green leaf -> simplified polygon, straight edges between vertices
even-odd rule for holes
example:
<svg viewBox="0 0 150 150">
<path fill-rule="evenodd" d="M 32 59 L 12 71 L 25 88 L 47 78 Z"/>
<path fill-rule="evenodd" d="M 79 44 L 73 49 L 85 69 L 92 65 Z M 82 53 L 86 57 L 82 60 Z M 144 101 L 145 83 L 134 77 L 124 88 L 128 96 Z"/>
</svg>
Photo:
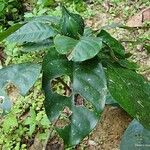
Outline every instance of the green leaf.
<svg viewBox="0 0 150 150">
<path fill-rule="evenodd" d="M 4 132 L 7 133 L 11 130 L 9 129 L 13 129 L 14 127 L 18 127 L 18 122 L 16 117 L 15 114 L 9 113 L 11 114 L 8 114 L 4 120 L 3 125 L 2 124 Z"/>
<path fill-rule="evenodd" d="M 84 29 L 84 33 L 83 36 L 88 37 L 94 37 L 94 33 L 93 35 L 94 31 L 91 29 L 93 28 L 87 27 Z"/>
<path fill-rule="evenodd" d="M 25 125 L 29 125 L 29 136 L 33 136 L 32 135 L 36 128 L 36 113 L 34 109 L 32 108 L 30 108 L 30 116 L 27 117 L 25 121 Z"/>
<path fill-rule="evenodd" d="M 7 39 L 10 43 L 11 42 L 21 43 L 26 42 L 37 42 L 47 39 L 47 38 L 55 36 L 57 33 L 54 28 L 50 26 L 47 24 L 45 24 L 37 22 L 30 22 L 28 23 L 23 26 L 18 30 L 14 33 L 10 35 Z"/>
<path fill-rule="evenodd" d="M 120 150 L 149 150 L 150 148 L 150 130 L 145 129 L 138 121 L 134 120 L 133 120 L 128 127 L 123 136 L 121 142 L 120 146 Z"/>
<path fill-rule="evenodd" d="M 22 46 L 21 44 L 21 51 L 26 52 L 35 52 L 36 51 L 37 52 L 41 50 L 44 50 L 49 48 L 53 45 L 53 41 L 48 39 L 45 40 L 40 42 L 38 42 L 34 43 L 36 42 L 31 43 L 33 42 L 23 44 Z"/>
<path fill-rule="evenodd" d="M 107 32 L 105 30 L 101 30 L 101 31 L 97 36 L 102 38 L 103 42 L 109 46 L 109 48 L 110 48 L 117 54 L 118 54 L 123 57 L 125 56 L 125 49 L 124 48 L 119 41 L 118 41 L 114 38 Z"/>
<path fill-rule="evenodd" d="M 15 25 L 11 27 L 5 31 L 1 33 L 0 34 L 0 43 L 2 41 L 10 35 L 16 31 L 24 25 L 25 24 L 15 24 Z"/>
<path fill-rule="evenodd" d="M 125 59 L 119 59 L 118 62 L 122 67 L 133 70 L 137 70 L 139 68 L 137 64 L 133 62 L 131 62 Z"/>
<path fill-rule="evenodd" d="M 41 2 L 44 6 L 45 7 L 51 6 L 55 4 L 55 0 L 41 0 Z"/>
<path fill-rule="evenodd" d="M 20 64 L 9 66 L 5 68 L 0 69 L 0 98 L 1 102 L 0 105 L 0 109 L 4 109 L 3 110 L 4 113 L 10 110 L 12 102 L 11 101 L 5 89 L 7 85 L 11 85 L 12 84 L 16 86 L 22 96 L 26 95 L 29 90 L 33 85 L 38 78 L 40 73 L 41 67 L 40 65 L 36 64 L 32 64 L 26 63 L 28 64 Z"/>
<path fill-rule="evenodd" d="M 84 31 L 84 26 L 85 28 L 84 21 L 80 15 L 71 13 L 63 6 L 62 7 L 62 17 L 60 21 L 60 25 L 62 34 L 66 36 L 68 36 L 72 38 L 78 39 L 79 37 L 83 35 Z"/>
<path fill-rule="evenodd" d="M 108 65 L 105 71 L 106 73 L 108 84 L 108 88 L 111 95 L 119 104 L 119 105 L 133 117 L 137 119 L 144 127 L 150 129 L 150 104 L 150 85 L 148 81 L 141 75 L 138 74 L 134 71 L 127 69 L 118 67 L 118 66 L 108 64 Z"/>
<path fill-rule="evenodd" d="M 108 91 L 106 99 L 106 104 L 111 105 L 117 106 L 118 104 L 113 98 L 109 92 L 110 91 Z"/>
<path fill-rule="evenodd" d="M 5 7 L 5 3 L 0 1 L 0 14 L 4 9 Z"/>
<path fill-rule="evenodd" d="M 72 38 L 65 36 L 61 36 L 59 35 L 55 37 L 54 42 L 56 49 L 60 54 L 67 54 L 69 60 L 78 61 L 84 61 L 92 58 L 98 54 L 102 47 L 102 42 L 101 38 L 93 37 L 81 37 L 81 39 L 80 40 L 76 40 Z"/>
<path fill-rule="evenodd" d="M 96 125 L 99 119 L 101 113 L 105 105 L 105 101 L 107 93 L 107 88 L 106 83 L 105 76 L 102 65 L 98 61 L 96 58 L 80 63 L 75 63 L 71 61 L 69 63 L 65 56 L 56 53 L 55 49 L 51 49 L 45 58 L 43 64 L 43 89 L 45 93 L 45 99 L 44 104 L 47 115 L 50 121 L 56 120 L 64 109 L 66 107 L 68 107 L 72 113 L 70 117 L 69 116 L 70 121 L 69 125 L 65 126 L 65 128 L 56 128 L 59 134 L 63 139 L 66 146 L 70 146 L 78 144 Z M 51 82 L 53 79 L 63 75 L 68 75 L 70 78 L 72 83 L 71 85 L 72 93 L 70 97 L 62 96 L 58 94 L 53 92 L 51 88 L 52 88 Z M 77 93 L 82 97 L 88 102 L 92 105 L 93 109 L 92 111 L 88 109 L 85 105 L 76 105 L 75 103 Z"/>
<path fill-rule="evenodd" d="M 60 18 L 55 16 L 38 16 L 33 18 L 32 18 L 31 22 L 35 22 L 46 23 L 59 25 L 60 21 Z"/>
</svg>

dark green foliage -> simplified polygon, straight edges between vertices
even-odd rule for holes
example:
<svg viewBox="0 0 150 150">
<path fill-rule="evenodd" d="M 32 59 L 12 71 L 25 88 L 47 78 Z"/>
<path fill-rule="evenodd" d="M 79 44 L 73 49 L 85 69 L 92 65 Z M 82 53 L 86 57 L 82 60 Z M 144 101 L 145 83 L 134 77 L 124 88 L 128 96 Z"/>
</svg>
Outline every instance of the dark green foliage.
<svg viewBox="0 0 150 150">
<path fill-rule="evenodd" d="M 60 23 L 61 31 L 63 35 L 78 39 L 79 37 L 83 35 L 84 31 L 84 21 L 80 15 L 71 13 L 63 6 L 62 7 L 62 17 L 60 21 Z"/>
<path fill-rule="evenodd" d="M 117 55 L 119 55 L 123 57 L 125 56 L 125 49 L 124 48 L 119 41 L 118 41 L 114 38 L 107 32 L 105 30 L 101 30 L 101 31 L 97 36 L 102 38 L 103 41 L 110 49 L 111 50 Z"/>
<path fill-rule="evenodd" d="M 21 1 L 19 0 L 0 0 L 0 24 L 7 28 L 10 26 L 9 23 L 9 21 L 13 21 L 17 22 L 22 20 L 23 18 L 24 9 Z"/>
<path fill-rule="evenodd" d="M 140 122 L 146 130 L 150 130 L 150 91 L 150 83 L 141 75 L 136 72 L 138 68 L 136 64 L 128 60 L 130 54 L 126 54 L 124 48 L 119 41 L 114 38 L 106 31 L 102 30 L 97 34 L 91 29 L 84 28 L 84 22 L 81 16 L 71 13 L 64 7 L 63 7 L 61 19 L 48 16 L 44 16 L 35 18 L 24 25 L 18 30 L 10 35 L 11 31 L 5 36 L 0 39 L 6 38 L 11 42 L 15 42 L 19 44 L 25 52 L 31 52 L 48 49 L 43 62 L 42 86 L 45 96 L 44 104 L 47 116 L 51 122 L 55 122 L 54 124 L 55 128 L 64 141 L 66 147 L 78 144 L 96 125 L 106 104 L 114 104 L 120 106 L 134 118 Z M 61 83 L 63 86 L 65 94 L 54 90 L 54 83 Z M 65 115 L 65 117 L 66 124 L 61 127 L 57 126 L 56 122 L 62 120 L 62 115 Z M 61 76 L 68 75 L 70 83 L 65 83 Z M 3 68 L 0 72 L 3 72 Z"/>
<path fill-rule="evenodd" d="M 78 61 L 83 61 L 92 58 L 99 53 L 99 52 L 102 48 L 102 42 L 101 38 L 97 37 L 82 37 L 78 40 L 65 36 L 59 36 L 59 35 L 55 37 L 54 42 L 56 50 L 61 54 L 66 54 L 69 60 Z"/>
<path fill-rule="evenodd" d="M 122 108 L 128 112 L 131 116 L 135 118 L 143 124 L 143 126 L 149 129 L 150 129 L 150 119 L 149 121 L 150 115 L 149 111 L 150 105 L 150 87 L 148 81 L 142 76 L 131 70 L 124 68 L 119 67 L 115 65 L 108 64 L 106 68 L 107 68 L 105 72 L 107 77 L 108 88 L 110 93 L 115 100 L 119 103 Z"/>
<path fill-rule="evenodd" d="M 65 107 L 68 107 L 72 113 L 71 113 L 69 117 L 70 121 L 69 125 L 62 129 L 57 129 L 60 135 L 64 140 L 66 146 L 70 146 L 78 144 L 95 126 L 97 123 L 100 115 L 105 105 L 105 102 L 107 90 L 105 77 L 103 69 L 101 65 L 96 58 L 84 63 L 80 63 L 68 62 L 67 59 L 56 52 L 55 49 L 50 49 L 44 60 L 43 65 L 43 87 L 45 94 L 46 99 L 45 100 L 45 106 L 46 112 L 50 121 L 54 121 L 60 116 L 60 112 L 64 110 Z M 52 80 L 56 77 L 62 76 L 64 74 L 69 76 L 71 80 L 71 94 L 69 97 L 65 97 L 53 92 L 52 89 Z M 81 105 L 76 104 L 77 99 L 76 95 L 80 94 L 85 100 L 90 102 L 94 109 L 90 111 L 85 105 L 85 102 Z"/>
</svg>

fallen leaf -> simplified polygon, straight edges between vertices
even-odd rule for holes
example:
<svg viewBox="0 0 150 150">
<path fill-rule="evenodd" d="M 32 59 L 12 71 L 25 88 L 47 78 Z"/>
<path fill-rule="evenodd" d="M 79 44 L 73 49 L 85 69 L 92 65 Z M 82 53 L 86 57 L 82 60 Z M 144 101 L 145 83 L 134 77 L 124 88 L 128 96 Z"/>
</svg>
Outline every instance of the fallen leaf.
<svg viewBox="0 0 150 150">
<path fill-rule="evenodd" d="M 150 21 L 150 8 L 148 8 L 141 10 L 141 11 L 133 16 L 128 20 L 126 25 L 130 27 L 141 27 L 145 21 Z"/>
</svg>

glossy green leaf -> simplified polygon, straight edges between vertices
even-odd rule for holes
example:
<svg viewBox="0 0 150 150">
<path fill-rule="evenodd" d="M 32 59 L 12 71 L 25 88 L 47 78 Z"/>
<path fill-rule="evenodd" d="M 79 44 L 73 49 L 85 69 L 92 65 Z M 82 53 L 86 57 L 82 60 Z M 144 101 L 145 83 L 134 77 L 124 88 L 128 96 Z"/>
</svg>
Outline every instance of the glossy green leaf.
<svg viewBox="0 0 150 150">
<path fill-rule="evenodd" d="M 1 34 L 0 32 L 0 43 L 2 41 L 10 35 L 16 31 L 24 25 L 25 24 L 15 24 L 15 25 L 9 28 L 5 31 L 4 30 Z"/>
<path fill-rule="evenodd" d="M 40 73 L 41 67 L 40 65 L 36 64 L 30 64 L 26 63 L 28 64 L 21 64 L 9 66 L 5 68 L 0 69 L 0 99 L 1 101 L 0 105 L 0 109 L 2 109 L 4 113 L 10 110 L 12 103 L 5 89 L 7 85 L 12 85 L 16 86 L 22 96 L 26 95 L 29 90 L 33 85 L 38 78 Z"/>
<path fill-rule="evenodd" d="M 34 51 L 38 52 L 38 51 L 47 49 L 54 45 L 52 40 L 48 39 L 45 40 L 40 42 L 38 42 L 34 43 L 36 42 L 31 43 L 33 42 L 23 44 L 21 47 L 21 51 L 26 52 L 36 52 Z"/>
<path fill-rule="evenodd" d="M 101 31 L 97 36 L 102 38 L 103 42 L 107 45 L 110 47 L 108 48 L 111 48 L 116 54 L 120 54 L 119 55 L 124 57 L 125 55 L 125 49 L 124 48 L 119 41 L 118 41 L 114 38 L 107 32 L 105 30 L 101 30 Z"/>
<path fill-rule="evenodd" d="M 120 150 L 149 150 L 150 148 L 150 130 L 145 129 L 138 121 L 134 120 L 133 120 L 128 127 L 123 136 L 121 142 L 120 146 Z"/>
<path fill-rule="evenodd" d="M 7 39 L 10 43 L 11 42 L 21 43 L 26 42 L 37 42 L 47 39 L 47 38 L 55 36 L 57 33 L 54 28 L 53 28 L 47 24 L 45 24 L 38 22 L 30 22 L 28 23 L 23 26 L 18 30 L 14 33 L 10 35 Z"/>
<path fill-rule="evenodd" d="M 108 88 L 110 93 L 115 100 L 116 101 L 120 104 L 119 105 L 133 117 L 140 121 L 141 124 L 146 128 L 150 129 L 150 85 L 148 81 L 141 75 L 138 74 L 134 71 L 128 69 L 122 68 L 121 68 L 118 66 L 108 64 L 107 68 L 105 70 L 107 78 L 108 84 Z"/>
<path fill-rule="evenodd" d="M 99 119 L 101 113 L 105 105 L 105 101 L 107 93 L 106 81 L 102 65 L 98 61 L 96 58 L 85 62 L 79 63 L 69 62 L 64 56 L 59 54 L 53 49 L 51 49 L 45 58 L 43 64 L 43 87 L 45 94 L 45 99 L 44 104 L 47 115 L 50 121 L 56 120 L 59 116 L 66 106 L 69 108 L 72 113 L 70 117 L 70 124 L 62 128 L 57 128 L 58 133 L 63 139 L 66 146 L 70 146 L 78 144 L 96 125 Z M 72 84 L 71 85 L 72 93 L 70 97 L 65 97 L 53 92 L 51 88 L 52 88 L 51 82 L 53 79 L 63 75 L 68 75 L 71 79 Z M 92 111 L 88 109 L 85 105 L 76 105 L 75 102 L 77 93 L 82 97 L 88 102 L 92 105 L 93 109 Z"/>
<path fill-rule="evenodd" d="M 102 42 L 101 38 L 93 37 L 81 37 L 81 39 L 80 40 L 76 40 L 72 38 L 65 36 L 61 36 L 59 35 L 55 37 L 54 42 L 56 49 L 60 54 L 67 54 L 69 60 L 78 61 L 84 61 L 92 58 L 98 54 L 102 47 Z"/>
</svg>

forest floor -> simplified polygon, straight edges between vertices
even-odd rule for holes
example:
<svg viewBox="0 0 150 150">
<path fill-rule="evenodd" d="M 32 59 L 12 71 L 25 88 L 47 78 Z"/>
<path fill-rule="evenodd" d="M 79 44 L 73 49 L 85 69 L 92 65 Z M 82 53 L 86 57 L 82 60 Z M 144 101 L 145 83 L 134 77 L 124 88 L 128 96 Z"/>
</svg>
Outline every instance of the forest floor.
<svg viewBox="0 0 150 150">
<path fill-rule="evenodd" d="M 150 58 L 148 53 L 145 48 L 145 39 L 149 38 L 148 35 L 150 35 L 150 30 L 141 28 L 145 24 L 144 21 L 150 21 L 150 8 L 146 5 L 140 1 L 129 1 L 128 3 L 124 2 L 114 3 L 105 0 L 105 1 L 98 5 L 92 4 L 91 3 L 90 7 L 93 12 L 92 16 L 86 20 L 86 25 L 95 29 L 99 29 L 103 26 L 113 23 L 121 23 L 133 27 L 139 27 L 132 30 L 126 30 L 118 28 L 108 29 L 108 31 L 112 33 L 116 38 L 120 40 L 125 47 L 127 52 L 133 53 L 131 59 L 138 63 L 140 67 L 138 71 L 146 77 L 146 78 L 150 79 Z M 87 150 L 119 150 L 119 146 L 121 137 L 123 133 L 131 121 L 132 119 L 125 111 L 118 107 L 112 106 L 107 105 L 102 115 L 101 119 L 92 133 L 81 142 L 81 144 L 77 145 L 75 149 L 78 150 L 86 149 Z M 32 115 L 32 111 L 28 108 L 32 103 L 33 99 L 37 97 L 36 95 L 40 95 L 38 103 L 32 107 L 38 106 L 37 111 L 43 110 L 38 115 L 39 118 L 35 117 L 37 122 L 42 120 L 43 124 L 37 123 L 38 128 L 36 128 L 33 135 L 29 137 L 23 137 L 21 143 L 27 145 L 27 149 L 32 150 L 41 150 L 45 148 L 47 150 L 62 150 L 64 149 L 63 145 L 62 140 L 58 138 L 57 134 L 55 132 L 51 132 L 51 136 L 45 132 L 49 132 L 52 128 L 47 127 L 47 121 L 45 118 L 44 109 L 42 104 L 43 100 L 43 96 L 41 92 L 39 92 L 40 88 L 38 84 L 38 89 L 31 95 L 27 98 L 28 104 L 25 99 L 23 101 L 27 108 L 22 115 L 17 118 L 21 118 L 19 119 L 18 124 L 23 122 L 24 118 L 28 117 L 29 114 Z M 137 41 L 143 39 L 144 42 L 139 42 L 139 44 L 133 44 L 132 40 L 133 41 Z M 16 95 L 12 95 L 17 91 L 12 90 L 10 95 L 16 99 Z M 47 137 L 48 145 L 42 138 L 43 135 Z M 29 126 L 32 131 L 32 128 L 27 122 L 25 126 Z M 17 135 L 19 133 L 14 133 L 14 139 Z M 40 138 L 37 136 L 40 131 Z M 16 106 L 17 111 L 21 111 Z M 18 103 L 22 107 L 23 104 Z M 30 125 L 32 122 L 30 119 Z M 30 56 L 27 57 L 30 59 Z M 28 102 L 28 98 L 30 99 Z M 23 57 L 20 58 L 23 59 Z M 20 128 L 19 131 L 20 134 Z"/>
</svg>

